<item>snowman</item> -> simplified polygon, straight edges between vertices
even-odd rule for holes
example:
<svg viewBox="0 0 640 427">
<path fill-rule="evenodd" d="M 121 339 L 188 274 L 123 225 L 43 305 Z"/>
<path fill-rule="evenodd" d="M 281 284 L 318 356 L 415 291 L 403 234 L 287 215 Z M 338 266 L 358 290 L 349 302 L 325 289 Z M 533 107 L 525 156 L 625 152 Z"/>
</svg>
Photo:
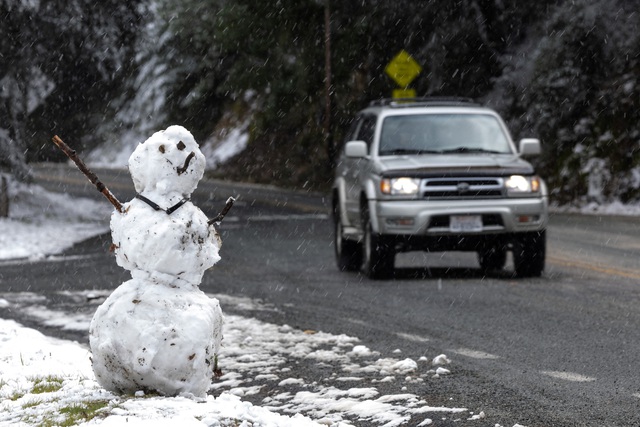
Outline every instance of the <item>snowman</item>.
<svg viewBox="0 0 640 427">
<path fill-rule="evenodd" d="M 138 195 L 123 206 L 122 211 L 113 211 L 110 225 L 117 264 L 131 272 L 131 279 L 120 285 L 97 310 L 90 325 L 90 343 L 93 369 L 98 382 L 106 389 L 117 393 L 132 394 L 139 391 L 156 393 L 167 396 L 184 395 L 204 396 L 209 388 L 216 366 L 222 335 L 223 316 L 218 301 L 205 295 L 198 287 L 205 271 L 220 259 L 218 253 L 221 243 L 217 232 L 204 213 L 189 200 L 204 172 L 205 158 L 191 133 L 181 126 L 171 126 L 165 130 L 157 132 L 135 149 L 129 160 L 129 169 Z"/>
</svg>

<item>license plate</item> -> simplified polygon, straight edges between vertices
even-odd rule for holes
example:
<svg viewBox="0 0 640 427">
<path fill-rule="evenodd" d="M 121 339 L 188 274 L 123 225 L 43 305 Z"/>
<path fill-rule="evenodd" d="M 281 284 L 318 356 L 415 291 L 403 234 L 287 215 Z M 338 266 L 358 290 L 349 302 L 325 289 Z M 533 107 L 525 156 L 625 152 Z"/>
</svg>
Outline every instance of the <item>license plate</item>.
<svg viewBox="0 0 640 427">
<path fill-rule="evenodd" d="M 450 228 L 449 226 L 451 232 L 477 232 L 482 231 L 482 220 L 480 215 L 451 215 L 450 218 Z"/>
</svg>

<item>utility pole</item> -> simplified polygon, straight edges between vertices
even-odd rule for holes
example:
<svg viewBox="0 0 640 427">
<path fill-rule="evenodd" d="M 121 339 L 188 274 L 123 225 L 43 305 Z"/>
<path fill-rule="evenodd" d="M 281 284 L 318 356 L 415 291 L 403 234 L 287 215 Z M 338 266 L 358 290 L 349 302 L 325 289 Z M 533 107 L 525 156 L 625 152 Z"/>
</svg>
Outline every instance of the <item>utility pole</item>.
<svg viewBox="0 0 640 427">
<path fill-rule="evenodd" d="M 333 169 L 335 160 L 335 149 L 332 138 L 331 131 L 331 30 L 330 26 L 331 22 L 330 0 L 325 0 L 324 5 L 325 49 L 325 105 L 323 129 L 323 134 L 328 155 L 330 168 Z"/>
</svg>

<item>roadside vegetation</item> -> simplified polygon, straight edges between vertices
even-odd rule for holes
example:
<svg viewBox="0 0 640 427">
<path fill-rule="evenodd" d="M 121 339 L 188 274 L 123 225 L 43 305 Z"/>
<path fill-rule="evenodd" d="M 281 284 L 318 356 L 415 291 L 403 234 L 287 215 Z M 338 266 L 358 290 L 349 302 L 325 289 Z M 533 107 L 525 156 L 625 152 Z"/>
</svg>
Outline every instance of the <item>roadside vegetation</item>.
<svg viewBox="0 0 640 427">
<path fill-rule="evenodd" d="M 100 396 L 94 395 L 87 391 L 95 387 L 95 382 L 91 381 L 86 388 L 82 385 L 84 380 L 78 378 L 58 375 L 48 375 L 29 378 L 20 391 L 6 395 L 1 392 L 2 388 L 8 384 L 0 379 L 0 398 L 3 402 L 0 406 L 0 413 L 14 414 L 20 412 L 20 416 L 14 417 L 13 421 L 22 425 L 32 425 L 40 427 L 66 427 L 80 425 L 95 419 L 103 419 L 115 414 L 119 411 L 126 412 L 123 408 L 128 401 L 137 402 L 141 399 L 153 399 L 162 397 L 156 394 L 117 396 L 108 394 Z M 223 416 L 219 421 L 221 426 L 234 426 L 245 425 L 239 420 Z M 82 388 L 84 392 L 72 391 L 77 388 Z M 15 405 L 20 406 L 17 412 Z"/>
<path fill-rule="evenodd" d="M 19 421 L 28 425 L 51 426 L 72 426 L 92 419 L 96 417 L 106 416 L 114 406 L 112 401 L 103 399 L 88 399 L 66 403 L 59 401 L 63 393 L 59 393 L 63 388 L 67 379 L 61 376 L 53 375 L 48 376 L 28 378 L 28 384 L 24 385 L 20 391 L 7 396 L 2 396 L 3 400 L 7 400 L 20 405 L 24 413 L 29 414 L 22 417 Z M 11 411 L 14 405 L 6 403 L 0 406 L 0 411 Z M 6 384 L 0 383 L 0 390 Z"/>
<path fill-rule="evenodd" d="M 524 4 L 490 0 L 449 1 L 370 0 L 365 2 L 236 0 L 138 0 L 130 2 L 76 0 L 46 3 L 11 0 L 0 3 L 0 14 L 8 24 L 0 28 L 0 56 L 10 59 L 0 73 L 0 164 L 19 179 L 28 180 L 27 162 L 64 159 L 50 143 L 51 133 L 59 133 L 84 152 L 123 140 L 144 140 L 152 132 L 174 123 L 186 126 L 203 145 L 216 144 L 216 132 L 241 127 L 248 137 L 246 148 L 213 171 L 217 177 L 324 191 L 331 181 L 336 153 L 352 114 L 374 98 L 389 97 L 395 86 L 383 68 L 403 48 L 424 68 L 411 87 L 420 95 L 473 97 L 494 107 L 508 120 L 516 139 L 531 136 L 542 139 L 543 154 L 536 164 L 551 188 L 553 200 L 561 204 L 618 201 L 635 204 L 640 198 L 640 86 L 638 80 L 640 66 L 637 1 L 544 0 Z M 330 115 L 326 117 L 325 11 L 330 10 Z"/>
</svg>

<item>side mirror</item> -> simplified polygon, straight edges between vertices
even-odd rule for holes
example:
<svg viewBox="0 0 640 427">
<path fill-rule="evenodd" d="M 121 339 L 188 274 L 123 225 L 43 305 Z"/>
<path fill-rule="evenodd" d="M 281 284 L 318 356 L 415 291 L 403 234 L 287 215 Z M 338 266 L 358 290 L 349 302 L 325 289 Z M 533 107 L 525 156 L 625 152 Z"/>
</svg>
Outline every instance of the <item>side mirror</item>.
<svg viewBox="0 0 640 427">
<path fill-rule="evenodd" d="M 352 158 L 360 158 L 368 156 L 368 148 L 366 142 L 358 140 L 356 141 L 350 141 L 346 143 L 345 148 L 345 156 Z"/>
<path fill-rule="evenodd" d="M 533 138 L 522 138 L 519 143 L 519 152 L 521 156 L 530 156 L 539 155 L 541 152 L 541 145 L 539 139 Z"/>
</svg>

